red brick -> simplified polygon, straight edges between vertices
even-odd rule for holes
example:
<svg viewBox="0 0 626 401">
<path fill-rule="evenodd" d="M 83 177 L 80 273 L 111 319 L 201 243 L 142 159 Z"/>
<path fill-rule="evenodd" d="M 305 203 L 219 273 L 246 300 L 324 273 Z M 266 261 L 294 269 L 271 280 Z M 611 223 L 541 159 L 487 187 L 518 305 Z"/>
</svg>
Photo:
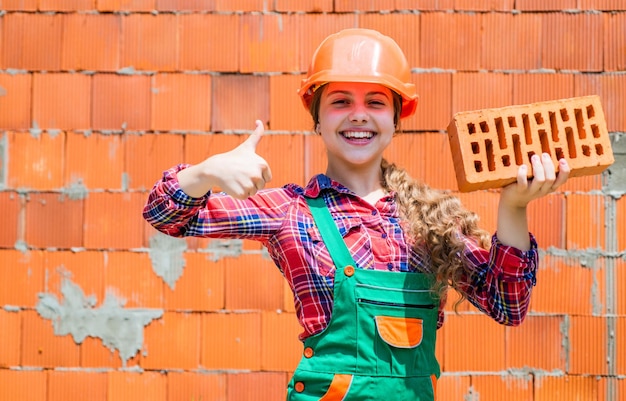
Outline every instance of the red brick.
<svg viewBox="0 0 626 401">
<path fill-rule="evenodd" d="M 626 14 L 622 13 L 607 13 L 604 17 L 604 47 L 603 51 L 604 57 L 604 71 L 622 71 L 626 70 Z"/>
<path fill-rule="evenodd" d="M 151 189 L 156 181 L 161 178 L 161 173 L 167 169 L 181 162 L 183 155 L 183 136 L 179 134 L 149 134 L 147 135 L 126 135 L 124 139 L 126 148 L 125 159 L 126 172 L 128 181 L 128 187 L 135 189 Z"/>
<path fill-rule="evenodd" d="M 3 9 L 7 11 L 37 11 L 37 4 L 38 0 L 5 0 L 2 5 Z"/>
<path fill-rule="evenodd" d="M 210 370 L 215 369 L 259 370 L 261 365 L 261 327 L 261 315 L 259 311 L 255 313 L 217 313 L 203 314 L 203 319 L 201 345 L 201 357 L 200 362 L 203 367 Z"/>
<path fill-rule="evenodd" d="M 47 14 L 17 13 L 10 13 L 3 16 L 4 31 L 3 36 L 3 63 L 6 69 L 13 69 L 58 71 L 61 65 L 61 55 L 63 20 L 62 14 L 51 15 Z"/>
<path fill-rule="evenodd" d="M 599 95 L 603 105 L 608 128 L 609 132 L 621 132 L 626 131 L 626 113 L 622 112 L 626 109 L 626 74 L 577 74 L 575 77 L 576 96 L 595 95 Z"/>
<path fill-rule="evenodd" d="M 241 135 L 232 135 L 217 133 L 211 133 L 209 134 L 189 134 L 185 135 L 184 158 L 183 160 L 185 163 L 196 164 L 201 162 L 207 158 L 216 154 L 223 153 L 233 150 L 247 138 L 247 136 Z M 154 181 L 159 178 L 159 171 L 155 170 L 155 174 Z"/>
<path fill-rule="evenodd" d="M 369 0 L 335 0 L 334 5 L 334 12 L 356 12 L 391 11 L 395 8 L 393 0 L 388 0 L 378 1 L 374 2 Z"/>
<path fill-rule="evenodd" d="M 37 304 L 39 299 L 37 295 L 45 289 L 44 252 L 33 250 L 26 252 L 22 252 L 11 249 L 7 250 L 0 250 L 0 276 L 4 278 L 0 282 L 0 305 L 9 305 L 24 308 L 34 308 Z"/>
<path fill-rule="evenodd" d="M 506 366 L 511 369 L 529 367 L 543 371 L 566 371 L 566 356 L 567 351 L 564 347 L 564 343 L 567 337 L 565 318 L 561 316 L 527 316 L 523 324 L 518 327 L 506 327 Z"/>
<path fill-rule="evenodd" d="M 120 68 L 121 15 L 105 14 L 98 15 L 90 14 L 67 14 L 64 19 L 61 66 L 65 70 L 115 71 Z M 54 3 L 65 3 L 54 0 Z M 95 4 L 95 0 L 90 0 L 90 2 Z"/>
<path fill-rule="evenodd" d="M 421 28 L 420 32 L 421 44 L 420 48 L 422 67 L 464 70 L 477 70 L 480 66 L 481 27 L 475 15 L 460 13 L 423 13 L 421 17 Z"/>
<path fill-rule="evenodd" d="M 226 385 L 227 379 L 225 373 L 203 373 L 170 371 L 168 374 L 168 401 L 213 400 L 226 400 Z"/>
<path fill-rule="evenodd" d="M 615 375 L 622 375 L 626 374 L 626 316 L 615 317 L 615 331 L 614 335 L 615 341 Z M 626 267 L 622 262 L 618 271 L 623 272 Z M 623 274 L 619 274 L 619 277 L 623 278 Z M 620 308 L 622 315 L 623 313 L 623 308 Z M 622 301 L 620 306 L 623 306 L 624 302 Z M 623 288 L 623 285 L 618 286 Z"/>
<path fill-rule="evenodd" d="M 13 74 L 8 74 L 4 73 L 0 75 L 0 92 L 4 93 L 0 98 L 0 129 L 26 129 L 31 127 L 31 111 L 32 75 L 19 73 Z"/>
<path fill-rule="evenodd" d="M 212 100 L 212 119 L 211 126 L 213 131 L 246 130 L 252 131 L 255 126 L 255 120 L 262 120 L 266 125 L 269 118 L 269 97 L 256 95 L 260 93 L 269 93 L 269 76 L 243 75 L 224 75 L 213 77 Z"/>
<path fill-rule="evenodd" d="M 60 371 L 50 370 L 48 378 L 48 401 L 83 401 L 88 393 L 89 401 L 107 401 L 107 384 L 108 378 L 106 372 L 78 371 Z"/>
<path fill-rule="evenodd" d="M 541 32 L 542 44 L 542 67 L 560 70 L 565 69 L 584 71 L 603 71 L 603 58 L 602 54 L 603 44 L 603 15 L 584 13 L 577 14 L 567 13 L 544 13 L 542 17 L 542 28 Z"/>
<path fill-rule="evenodd" d="M 260 394 L 263 394 L 263 398 L 267 400 L 281 400 L 285 398 L 288 379 L 286 373 L 280 372 L 252 372 L 250 373 L 231 373 L 227 374 L 227 401 L 244 401 L 253 399 Z"/>
<path fill-rule="evenodd" d="M 128 76 L 112 74 L 96 74 L 93 78 L 93 128 L 103 130 L 120 130 L 124 129 L 135 130 L 146 130 L 150 127 L 151 93 L 151 78 L 147 76 L 135 75 Z"/>
<path fill-rule="evenodd" d="M 201 315 L 196 313 L 178 312 L 166 312 L 161 319 L 152 322 L 146 328 L 144 334 L 144 342 L 142 352 L 142 367 L 149 370 L 174 369 L 192 370 L 200 368 L 200 341 Z"/>
<path fill-rule="evenodd" d="M 603 312 L 603 307 L 606 303 L 605 296 L 603 289 L 604 285 L 598 284 L 603 282 L 605 275 L 603 268 L 604 264 L 601 260 L 597 260 L 594 266 L 585 266 L 576 258 L 569 257 L 563 258 L 545 254 L 540 261 L 538 274 L 538 285 L 534 288 L 531 300 L 531 311 L 539 313 L 550 313 L 584 315 L 598 314 Z"/>
<path fill-rule="evenodd" d="M 39 5 L 39 11 L 52 11 L 56 12 L 63 11 L 72 11 L 95 10 L 95 4 L 97 0 L 40 0 Z"/>
<path fill-rule="evenodd" d="M 35 74 L 33 81 L 33 109 L 32 114 L 33 126 L 48 129 L 91 129 L 91 77 L 87 75 L 74 73 L 47 73 L 45 74 Z"/>
<path fill-rule="evenodd" d="M 267 8 L 267 2 L 263 0 L 215 0 L 215 10 L 219 12 L 231 12 L 233 11 L 238 12 L 269 11 Z"/>
<path fill-rule="evenodd" d="M 612 164 L 614 159 L 599 96 L 590 96 L 500 108 L 457 113 L 448 127 L 449 136 L 459 189 L 465 192 L 479 189 L 496 188 L 515 182 L 518 168 L 523 164 L 529 165 L 528 176 L 532 177 L 533 173 L 529 158 L 533 154 L 549 153 L 557 166 L 557 158 L 564 158 L 568 161 L 571 171 L 570 176 L 577 176 L 598 174 Z"/>
<path fill-rule="evenodd" d="M 167 379 L 166 375 L 159 372 L 145 371 L 141 372 L 121 371 L 110 371 L 108 374 L 107 400 L 126 401 L 146 400 L 157 401 L 167 401 Z"/>
<path fill-rule="evenodd" d="M 568 10 L 577 9 L 577 0 L 555 0 L 547 2 L 540 0 L 516 0 L 515 7 L 516 10 L 527 11 L 547 11 Z"/>
<path fill-rule="evenodd" d="M 160 277 L 156 275 L 152 268 L 149 254 L 137 252 L 108 252 L 104 266 L 104 284 L 106 292 L 110 293 L 119 299 L 125 301 L 125 307 L 130 308 L 146 308 L 159 309 L 163 307 L 163 289 L 164 283 Z"/>
<path fill-rule="evenodd" d="M 449 73 L 420 73 L 412 75 L 411 80 L 416 86 L 417 92 L 419 96 L 417 109 L 414 115 L 408 118 L 401 120 L 399 130 L 431 130 L 444 131 L 452 113 L 451 104 L 450 100 L 452 96 L 452 79 L 453 75 Z"/>
<path fill-rule="evenodd" d="M 224 260 L 225 270 L 225 308 L 230 310 L 245 309 L 274 310 L 280 309 L 283 303 L 283 277 L 271 259 L 258 255 L 243 254 L 235 258 L 229 257 Z"/>
<path fill-rule="evenodd" d="M 292 74 L 284 74 L 278 75 L 270 76 L 269 81 L 270 106 L 269 129 L 273 130 L 304 131 L 308 131 L 312 130 L 313 124 L 311 116 L 304 107 L 297 93 L 297 91 L 304 76 Z"/>
<path fill-rule="evenodd" d="M 297 23 L 297 16 L 286 14 L 279 15 L 273 14 L 244 14 L 241 19 L 240 34 L 241 42 L 240 51 L 240 69 L 241 73 L 260 72 L 299 72 L 297 39 L 299 27 Z"/>
<path fill-rule="evenodd" d="M 513 375 L 509 376 L 499 375 L 480 375 L 472 376 L 471 380 L 472 386 L 472 394 L 478 396 L 474 398 L 481 400 L 506 400 L 506 399 L 518 401 L 533 401 L 533 377 L 529 373 L 524 375 Z"/>
<path fill-rule="evenodd" d="M 148 12 L 154 10 L 156 5 L 156 0 L 97 0 L 98 11 L 143 11 Z"/>
<path fill-rule="evenodd" d="M 410 10 L 429 11 L 452 10 L 454 9 L 455 0 L 395 0 L 395 6 L 397 10 Z"/>
<path fill-rule="evenodd" d="M 120 358 L 119 350 L 112 350 L 105 346 L 100 338 L 96 338 L 87 336 L 80 345 L 81 359 L 81 367 L 86 368 L 109 368 L 113 369 L 128 368 L 140 368 L 141 355 L 138 353 L 129 359 L 124 361 Z"/>
<path fill-rule="evenodd" d="M 214 0 L 156 0 L 156 9 L 159 11 L 169 11 L 173 12 L 184 11 L 214 11 Z"/>
<path fill-rule="evenodd" d="M 521 70 L 536 69 L 541 67 L 541 49 L 540 42 L 541 20 L 540 14 L 487 13 L 482 15 L 483 36 L 482 59 L 481 66 L 489 70 Z"/>
<path fill-rule="evenodd" d="M 499 371 L 505 368 L 505 326 L 499 324 L 481 313 L 474 315 L 448 315 L 444 337 L 444 343 L 445 347 L 443 364 L 447 372 L 460 371 Z"/>
<path fill-rule="evenodd" d="M 54 333 L 53 325 L 53 321 L 44 318 L 35 311 L 22 311 L 23 316 L 22 349 L 22 365 L 48 368 L 69 367 L 74 367 L 79 366 L 79 346 L 75 342 L 71 335 L 58 335 Z M 63 298 L 59 296 L 59 302 L 63 304 Z"/>
<path fill-rule="evenodd" d="M 184 256 L 185 260 L 185 265 L 183 273 L 179 279 L 175 283 L 174 289 L 167 286 L 164 287 L 164 306 L 166 310 L 205 311 L 216 311 L 224 308 L 224 259 L 215 262 L 210 260 L 210 256 L 206 253 L 202 252 L 186 252 Z"/>
<path fill-rule="evenodd" d="M 355 20 L 354 14 L 347 13 L 329 14 L 324 14 L 316 13 L 314 14 L 299 14 L 295 17 L 299 28 L 298 32 L 300 37 L 299 50 L 299 66 L 298 71 L 307 71 L 311 61 L 314 52 L 321 42 L 329 35 L 346 28 L 354 28 Z"/>
<path fill-rule="evenodd" d="M 598 381 L 596 377 L 592 376 L 584 376 L 569 375 L 565 376 L 541 376 L 536 379 L 535 386 L 535 396 L 534 401 L 561 401 L 584 400 L 597 400 L 598 394 Z"/>
<path fill-rule="evenodd" d="M 89 248 L 108 248 L 129 249 L 141 247 L 143 243 L 143 230 L 145 223 L 141 215 L 145 201 L 145 195 L 141 193 L 91 193 L 85 202 L 84 247 Z"/>
<path fill-rule="evenodd" d="M 514 0 L 507 0 L 503 1 L 499 0 L 482 0 L 478 1 L 474 0 L 455 0 L 454 6 L 455 10 L 466 11 L 511 11 L 513 8 Z"/>
<path fill-rule="evenodd" d="M 479 223 L 480 227 L 492 233 L 496 231 L 497 227 L 497 212 L 500 197 L 498 193 L 494 192 L 482 192 L 462 193 L 458 195 L 465 208 L 477 214 L 480 218 Z"/>
<path fill-rule="evenodd" d="M 177 15 L 164 13 L 156 15 L 150 14 L 130 14 L 122 19 L 122 30 L 123 34 L 121 52 L 121 67 L 131 67 L 137 70 L 160 71 L 173 71 L 177 68 L 178 56 L 177 29 Z"/>
<path fill-rule="evenodd" d="M 569 323 L 569 366 L 568 373 L 575 375 L 591 374 L 592 375 L 608 375 L 607 350 L 607 345 L 608 341 L 607 332 L 607 322 L 605 317 L 583 316 L 571 316 Z"/>
<path fill-rule="evenodd" d="M 177 74 L 158 74 L 153 78 L 152 93 L 152 115 L 151 127 L 154 131 L 164 130 L 183 131 L 187 130 L 204 131 L 210 130 L 211 101 L 211 77 L 207 75 Z"/>
<path fill-rule="evenodd" d="M 574 74 L 556 73 L 533 73 L 529 74 L 517 74 L 513 75 L 513 104 L 528 104 L 538 102 L 550 101 L 556 99 L 563 99 L 575 97 Z"/>
<path fill-rule="evenodd" d="M 284 290 L 283 289 L 284 297 L 284 303 L 282 309 L 285 312 L 294 313 L 295 311 L 294 298 L 293 293 L 287 281 L 285 279 L 284 282 L 284 286 L 283 284 Z"/>
<path fill-rule="evenodd" d="M 25 207 L 25 240 L 28 245 L 38 248 L 45 248 L 49 247 L 62 248 L 80 247 L 84 244 L 82 232 L 84 203 L 83 199 L 74 199 L 68 195 L 57 193 L 31 193 L 28 198 Z"/>
<path fill-rule="evenodd" d="M 179 66 L 181 70 L 191 70 L 210 71 L 231 72 L 238 71 L 241 51 L 240 46 L 240 16 L 235 14 L 197 14 L 179 14 L 180 56 Z M 187 0 L 181 1 L 187 4 Z"/>
<path fill-rule="evenodd" d="M 265 371 L 287 371 L 291 372 L 295 370 L 302 354 L 303 348 L 302 342 L 298 339 L 298 335 L 302 332 L 302 328 L 298 322 L 295 313 L 285 313 L 273 311 L 267 311 L 262 313 L 262 353 L 261 357 L 262 364 L 261 368 Z"/>
<path fill-rule="evenodd" d="M 278 12 L 294 12 L 301 11 L 313 13 L 322 13 L 326 12 L 329 13 L 333 11 L 333 0 L 275 0 L 275 10 Z"/>
<path fill-rule="evenodd" d="M 0 368 L 13 367 L 19 366 L 21 361 L 21 341 L 22 335 L 21 312 L 14 312 L 0 309 L 0 327 L 3 327 L 0 331 Z"/>
<path fill-rule="evenodd" d="M 124 151 L 121 135 L 104 135 L 96 133 L 87 134 L 79 132 L 68 132 L 67 136 L 64 181 L 66 188 L 77 184 L 90 190 L 97 189 L 122 189 L 124 177 Z"/>
<path fill-rule="evenodd" d="M 28 132 L 9 132 L 7 136 L 8 149 L 20 149 L 20 152 L 12 151 L 7 161 L 6 184 L 7 188 L 35 188 L 41 190 L 53 190 L 62 187 L 62 165 L 64 157 L 64 134 L 54 135 L 45 133 L 38 135 L 32 135 Z"/>
<path fill-rule="evenodd" d="M 589 9 L 592 10 L 614 11 L 621 10 L 626 10 L 626 3 L 620 0 L 579 0 L 578 8 L 585 10 Z"/>
<path fill-rule="evenodd" d="M 304 177 L 304 138 L 302 134 L 286 135 L 276 134 L 265 137 L 258 145 L 256 149 L 257 154 L 263 157 L 270 166 L 272 174 L 272 181 L 267 185 L 270 187 L 280 187 L 287 183 L 296 183 L 302 185 L 306 184 L 309 177 Z"/>
<path fill-rule="evenodd" d="M 461 400 L 467 399 L 466 398 L 471 385 L 469 376 L 462 375 L 442 375 L 437 382 L 436 393 L 436 401 Z"/>
<path fill-rule="evenodd" d="M 566 246 L 568 250 L 593 248 L 606 249 L 605 209 L 604 196 L 593 194 L 568 194 L 566 201 Z"/>
<path fill-rule="evenodd" d="M 0 192 L 0 222 L 2 220 L 3 228 L 0 232 L 0 247 L 5 248 L 13 248 L 18 240 L 23 240 L 23 238 L 19 238 L 18 236 L 23 230 L 21 219 L 19 219 L 22 203 L 21 196 L 15 192 L 3 191 L 5 192 Z"/>
<path fill-rule="evenodd" d="M 545 249 L 552 247 L 559 249 L 565 249 L 565 195 L 561 194 L 552 194 L 535 200 L 528 205 L 528 217 L 529 231 L 535 236 L 540 248 Z"/>
<path fill-rule="evenodd" d="M 621 197 L 615 201 L 615 209 L 616 207 L 615 217 L 614 221 L 616 225 L 617 247 L 622 250 L 626 249 L 626 197 Z"/>
<path fill-rule="evenodd" d="M 470 110 L 477 110 L 487 108 L 503 107 L 511 105 L 513 101 L 513 75 L 509 74 L 495 72 L 491 73 L 457 72 L 452 77 L 452 113 L 463 112 Z"/>
<path fill-rule="evenodd" d="M 0 388 L 2 388 L 2 397 L 7 400 L 34 401 L 38 401 L 47 400 L 47 373 L 42 370 L 37 371 L 33 370 L 14 370 L 0 369 Z"/>
</svg>

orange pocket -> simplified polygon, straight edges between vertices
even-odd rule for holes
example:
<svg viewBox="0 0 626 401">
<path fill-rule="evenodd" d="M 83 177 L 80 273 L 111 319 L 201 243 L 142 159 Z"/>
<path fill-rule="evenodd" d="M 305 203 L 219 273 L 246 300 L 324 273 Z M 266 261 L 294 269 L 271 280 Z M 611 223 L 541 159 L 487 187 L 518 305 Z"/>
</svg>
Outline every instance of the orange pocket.
<svg viewBox="0 0 626 401">
<path fill-rule="evenodd" d="M 352 375 L 342 374 L 335 374 L 327 392 L 319 401 L 340 401 L 344 399 L 348 392 L 352 379 Z"/>
<path fill-rule="evenodd" d="M 398 317 L 380 316 L 375 316 L 377 330 L 381 338 L 389 345 L 399 348 L 412 348 L 416 347 L 421 343 L 423 335 L 423 323 L 422 319 Z"/>
</svg>

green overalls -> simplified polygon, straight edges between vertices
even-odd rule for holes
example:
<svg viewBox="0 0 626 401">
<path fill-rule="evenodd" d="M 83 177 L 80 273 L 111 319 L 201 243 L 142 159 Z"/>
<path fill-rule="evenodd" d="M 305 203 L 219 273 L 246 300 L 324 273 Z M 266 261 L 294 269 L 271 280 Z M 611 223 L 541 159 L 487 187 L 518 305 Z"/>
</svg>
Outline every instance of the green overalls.
<svg viewBox="0 0 626 401">
<path fill-rule="evenodd" d="M 435 356 L 436 331 L 439 301 L 432 289 L 433 275 L 418 273 L 404 273 L 358 269 L 321 196 L 315 199 L 307 199 L 316 224 L 334 262 L 336 269 L 334 283 L 334 302 L 331 320 L 325 331 L 305 339 L 303 356 L 289 384 L 287 396 L 287 401 L 348 400 L 408 400 L 433 401 L 436 381 L 440 374 L 440 368 Z"/>
</svg>

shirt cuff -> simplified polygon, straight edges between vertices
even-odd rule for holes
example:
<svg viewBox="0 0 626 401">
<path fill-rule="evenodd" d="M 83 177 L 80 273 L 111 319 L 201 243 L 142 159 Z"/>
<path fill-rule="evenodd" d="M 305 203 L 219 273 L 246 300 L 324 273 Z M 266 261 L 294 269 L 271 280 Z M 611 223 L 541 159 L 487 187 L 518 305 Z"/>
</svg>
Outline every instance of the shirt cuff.
<svg viewBox="0 0 626 401">
<path fill-rule="evenodd" d="M 189 196 L 181 189 L 177 174 L 179 172 L 190 166 L 190 164 L 179 164 L 167 170 L 163 173 L 162 184 L 162 188 L 164 193 L 170 196 L 175 203 L 189 207 L 195 207 L 205 205 L 212 191 L 210 191 L 202 197 L 196 198 Z"/>
<path fill-rule="evenodd" d="M 491 257 L 494 272 L 502 281 L 513 282 L 525 281 L 530 280 L 534 286 L 536 282 L 536 272 L 538 265 L 538 246 L 535 237 L 529 232 L 530 245 L 530 249 L 526 251 L 510 246 L 502 244 L 497 238 L 495 233 L 492 238 Z"/>
</svg>

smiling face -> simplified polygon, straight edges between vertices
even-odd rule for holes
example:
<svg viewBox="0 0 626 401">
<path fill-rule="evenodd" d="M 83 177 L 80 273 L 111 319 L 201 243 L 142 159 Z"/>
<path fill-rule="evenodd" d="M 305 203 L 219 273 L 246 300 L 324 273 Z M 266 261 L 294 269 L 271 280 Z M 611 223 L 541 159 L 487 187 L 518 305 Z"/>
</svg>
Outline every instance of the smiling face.
<svg viewBox="0 0 626 401">
<path fill-rule="evenodd" d="M 319 104 L 319 120 L 316 126 L 316 131 L 320 133 L 327 149 L 328 156 L 329 170 L 338 169 L 359 169 L 371 167 L 379 168 L 383 152 L 390 143 L 395 132 L 395 123 L 394 96 L 391 90 L 381 84 L 333 82 L 323 86 Z"/>
</svg>

